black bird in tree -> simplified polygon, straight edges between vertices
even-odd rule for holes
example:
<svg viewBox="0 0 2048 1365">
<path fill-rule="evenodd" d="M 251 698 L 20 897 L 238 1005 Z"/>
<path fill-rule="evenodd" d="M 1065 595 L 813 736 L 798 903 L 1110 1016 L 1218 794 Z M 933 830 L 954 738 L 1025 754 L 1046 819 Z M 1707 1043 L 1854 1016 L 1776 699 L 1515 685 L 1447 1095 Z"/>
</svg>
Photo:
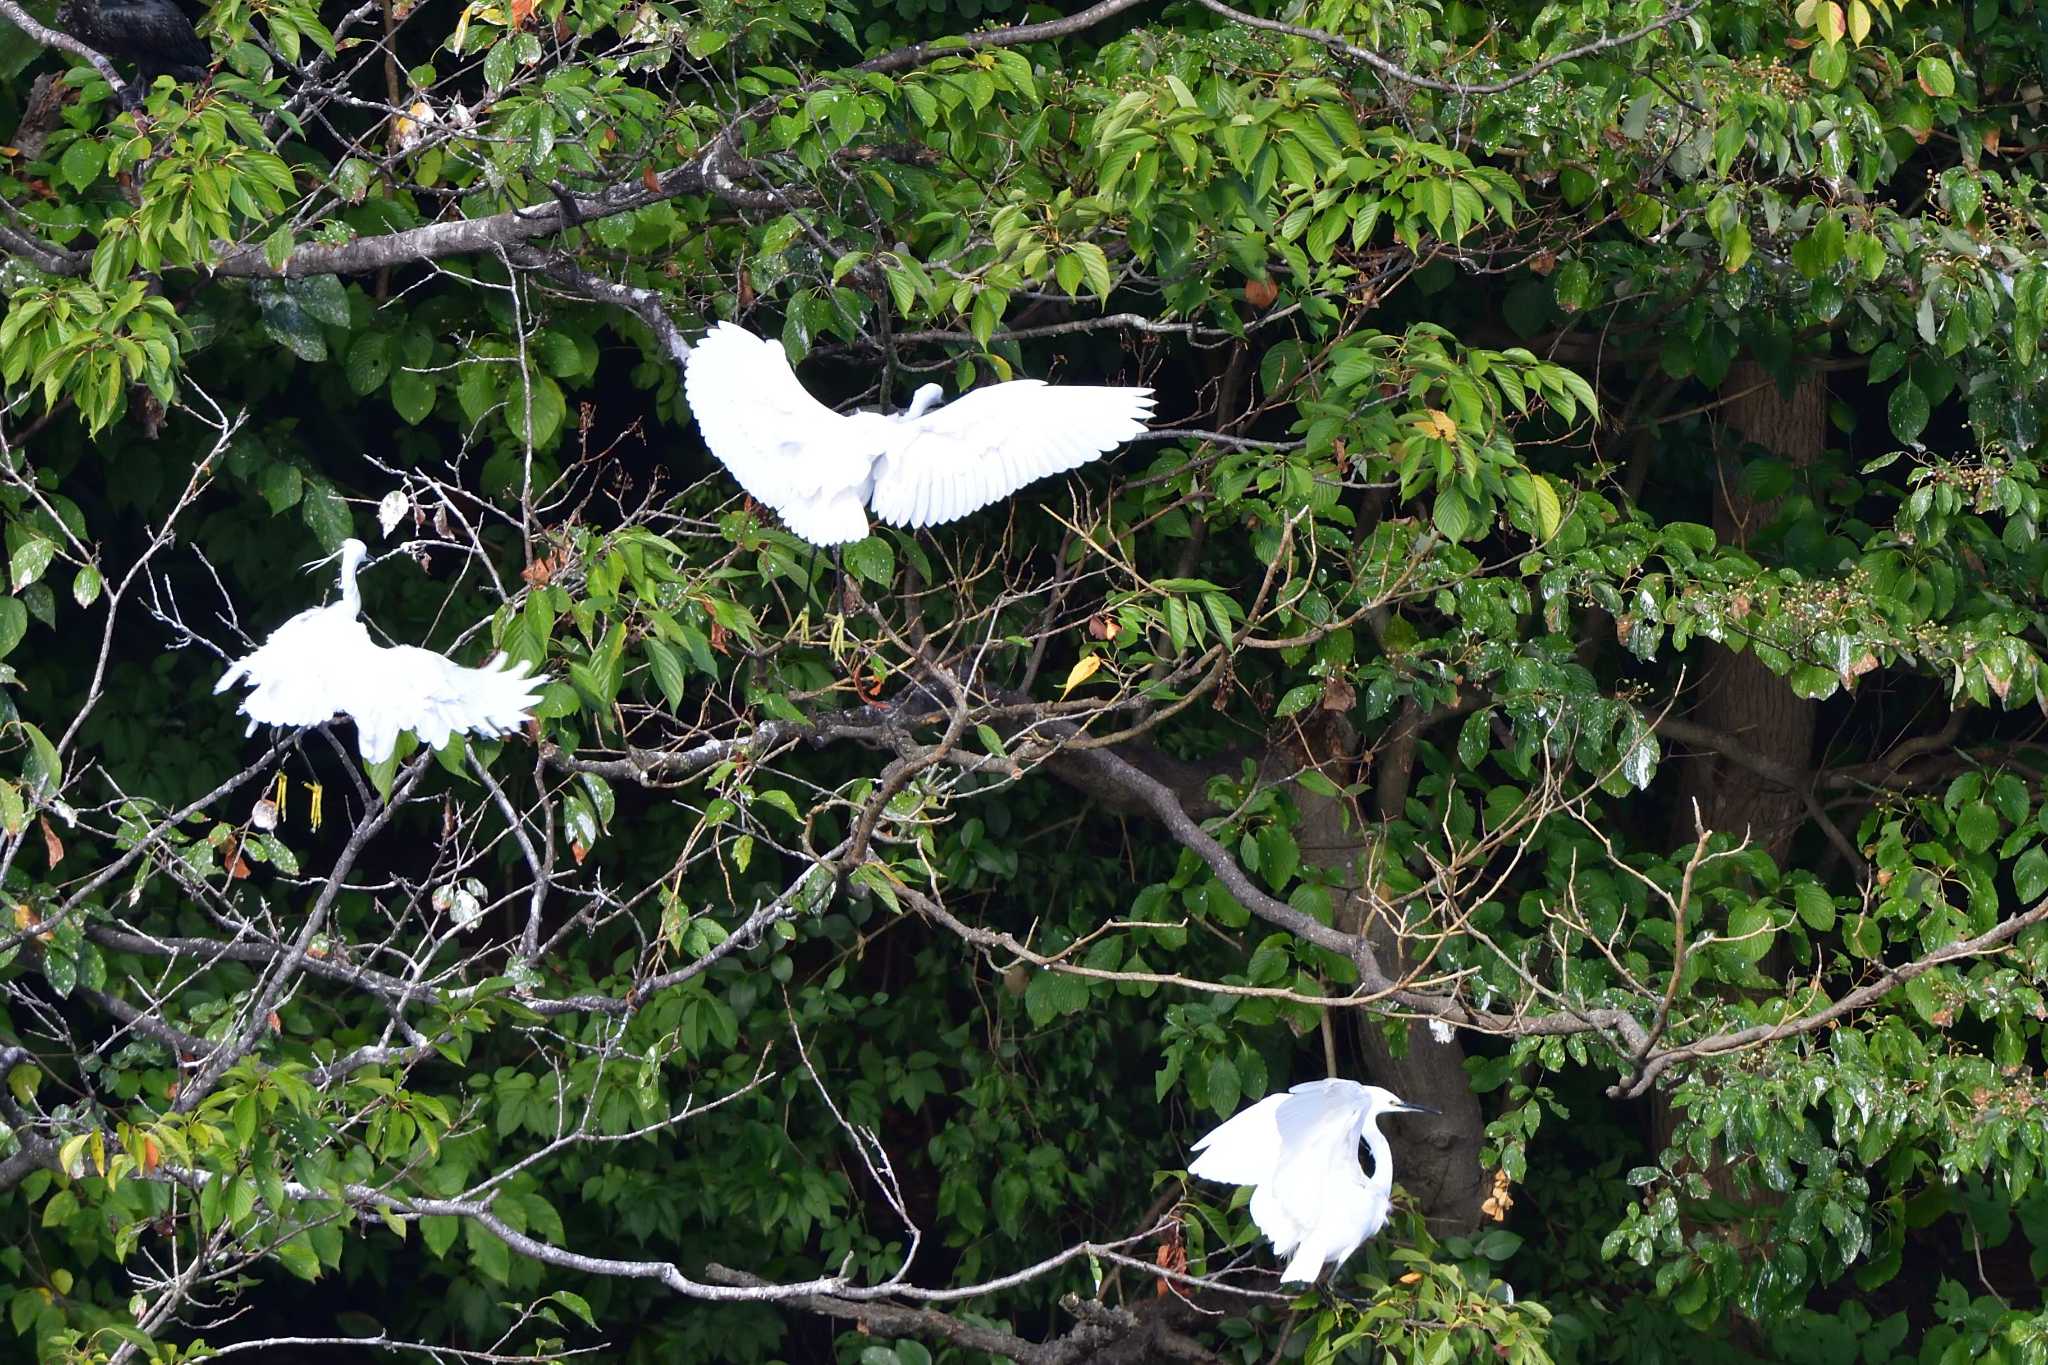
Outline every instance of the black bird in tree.
<svg viewBox="0 0 2048 1365">
<path fill-rule="evenodd" d="M 157 76 L 167 74 L 182 82 L 204 79 L 213 60 L 212 50 L 197 36 L 192 22 L 174 0 L 65 0 L 58 13 L 59 26 L 109 57 L 134 62 L 144 86 L 152 85 Z"/>
</svg>

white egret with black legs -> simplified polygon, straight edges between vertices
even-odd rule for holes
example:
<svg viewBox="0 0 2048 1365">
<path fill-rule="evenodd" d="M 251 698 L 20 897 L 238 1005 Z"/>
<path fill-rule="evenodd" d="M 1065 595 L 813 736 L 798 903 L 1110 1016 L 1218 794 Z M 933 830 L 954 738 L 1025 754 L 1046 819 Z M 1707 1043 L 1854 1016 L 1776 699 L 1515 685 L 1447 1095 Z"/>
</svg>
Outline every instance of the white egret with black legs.
<svg viewBox="0 0 2048 1365">
<path fill-rule="evenodd" d="M 1190 1175 L 1221 1183 L 1254 1187 L 1249 1209 L 1254 1223 L 1287 1261 L 1281 1283 L 1311 1283 L 1329 1266 L 1339 1265 L 1386 1224 L 1390 1209 L 1393 1178 L 1391 1151 L 1377 1124 L 1382 1115 L 1439 1111 L 1405 1102 L 1385 1088 L 1338 1079 L 1308 1082 L 1266 1098 L 1215 1128 L 1193 1146 L 1198 1155 L 1188 1168 Z M 1362 1170 L 1357 1153 L 1361 1138 L 1372 1152 L 1372 1173 Z"/>
<path fill-rule="evenodd" d="M 245 680 L 251 689 L 238 708 L 250 718 L 248 734 L 260 724 L 303 727 L 323 723 L 339 713 L 349 715 L 357 724 L 359 752 L 366 762 L 379 763 L 391 756 L 399 733 L 410 730 L 437 749 L 455 733 L 500 734 L 520 727 L 528 718 L 544 678 L 527 678 L 527 663 L 508 664 L 500 653 L 482 668 L 464 667 L 437 653 L 412 646 L 377 646 L 361 621 L 357 572 L 368 551 L 364 543 L 351 537 L 336 554 L 307 567 L 340 559 L 340 596 L 338 602 L 298 613 L 278 628 L 257 650 L 233 664 L 214 689 L 216 695 Z"/>
<path fill-rule="evenodd" d="M 924 384 L 903 413 L 837 413 L 812 397 L 799 382 L 779 341 L 759 338 L 735 324 L 719 323 L 692 349 L 685 376 L 687 399 L 709 450 L 755 499 L 778 512 L 792 533 L 814 546 L 835 547 L 869 535 L 868 511 L 887 524 L 914 529 L 949 522 L 1008 496 L 1036 480 L 1082 466 L 1143 432 L 1154 403 L 1151 389 L 1048 384 L 1030 378 L 978 387 L 942 407 L 940 386 Z"/>
</svg>

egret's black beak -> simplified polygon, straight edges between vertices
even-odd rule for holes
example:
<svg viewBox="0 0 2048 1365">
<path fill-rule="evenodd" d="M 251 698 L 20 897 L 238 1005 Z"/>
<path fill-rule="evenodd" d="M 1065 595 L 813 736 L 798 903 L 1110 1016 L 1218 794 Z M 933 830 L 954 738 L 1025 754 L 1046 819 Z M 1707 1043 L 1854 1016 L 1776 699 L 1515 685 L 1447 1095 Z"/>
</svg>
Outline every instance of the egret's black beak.
<svg viewBox="0 0 2048 1365">
<path fill-rule="evenodd" d="M 1441 1116 L 1441 1110 L 1433 1107 L 1414 1104 L 1404 1104 L 1398 1112 L 1424 1114 L 1436 1116 Z"/>
</svg>

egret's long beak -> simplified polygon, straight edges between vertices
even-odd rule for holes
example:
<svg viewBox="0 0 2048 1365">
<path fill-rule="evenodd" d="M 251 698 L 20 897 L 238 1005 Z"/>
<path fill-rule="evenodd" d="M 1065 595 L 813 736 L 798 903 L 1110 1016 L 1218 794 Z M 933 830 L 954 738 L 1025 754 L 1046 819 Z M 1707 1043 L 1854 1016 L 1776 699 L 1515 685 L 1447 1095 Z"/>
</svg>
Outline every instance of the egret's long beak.
<svg viewBox="0 0 2048 1365">
<path fill-rule="evenodd" d="M 1441 1116 L 1442 1111 L 1433 1107 L 1415 1104 L 1404 1103 L 1400 1109 L 1393 1112 L 1425 1114 L 1436 1116 Z"/>
</svg>

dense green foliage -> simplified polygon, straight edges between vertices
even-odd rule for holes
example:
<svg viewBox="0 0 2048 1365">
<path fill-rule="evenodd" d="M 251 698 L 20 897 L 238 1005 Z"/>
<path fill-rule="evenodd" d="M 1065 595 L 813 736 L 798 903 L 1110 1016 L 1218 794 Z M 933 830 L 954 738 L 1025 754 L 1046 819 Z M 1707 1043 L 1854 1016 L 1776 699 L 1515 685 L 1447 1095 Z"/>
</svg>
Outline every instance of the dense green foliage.
<svg viewBox="0 0 2048 1365">
<path fill-rule="evenodd" d="M 1554 0 L 1550 3 L 1114 0 L 1063 16 L 1006 0 L 532 0 L 433 6 L 217 0 L 198 22 L 219 63 L 206 83 L 159 82 L 133 107 L 35 11 L 0 5 L 0 251 L 0 528 L 0 930 L 0 1329 L 41 1362 L 183 1362 L 278 1338 L 368 1338 L 416 1359 L 924 1360 L 2048 1361 L 2048 997 L 2044 509 L 2048 15 L 2035 0 Z M 923 380 L 1149 383 L 1160 395 L 1153 438 L 953 526 L 858 541 L 837 571 L 739 494 L 694 435 L 680 379 L 688 341 L 719 318 L 777 337 L 821 397 L 892 408 Z M 397 548 L 364 577 L 376 628 L 476 662 L 494 645 L 552 677 L 530 733 L 359 765 L 349 732 L 245 740 L 216 669 L 325 588 L 290 568 L 352 535 Z M 1446 1110 L 1395 1132 L 1402 1212 L 1326 1293 L 1280 1296 L 1241 1198 L 1182 1176 L 1191 1140 L 1256 1096 L 1336 1069 Z"/>
</svg>

